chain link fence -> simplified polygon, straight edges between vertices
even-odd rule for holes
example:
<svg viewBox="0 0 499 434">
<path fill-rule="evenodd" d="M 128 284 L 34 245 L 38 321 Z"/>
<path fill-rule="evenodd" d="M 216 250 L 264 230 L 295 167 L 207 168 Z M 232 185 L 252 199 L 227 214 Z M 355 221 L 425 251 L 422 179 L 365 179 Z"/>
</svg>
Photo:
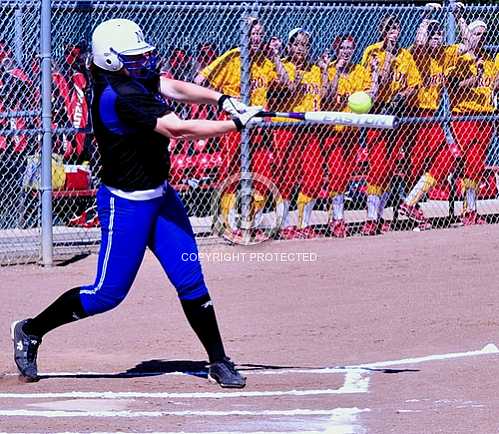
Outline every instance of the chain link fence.
<svg viewBox="0 0 499 434">
<path fill-rule="evenodd" d="M 322 125 L 275 117 L 248 131 L 205 140 L 171 140 L 171 182 L 182 195 L 198 236 L 221 235 L 235 242 L 257 242 L 269 238 L 310 238 L 322 236 L 375 235 L 390 230 L 425 230 L 467 224 L 496 223 L 499 210 L 497 171 L 499 164 L 498 102 L 499 86 L 499 13 L 497 5 L 465 6 L 449 2 L 438 8 L 409 5 L 340 5 L 305 2 L 232 2 L 89 1 L 85 2 L 52 2 L 52 161 L 53 245 L 55 258 L 97 248 L 100 232 L 94 196 L 99 182 L 99 158 L 88 115 L 91 96 L 90 78 L 86 67 L 92 30 L 98 23 L 111 18 L 127 18 L 137 22 L 162 55 L 161 70 L 166 77 L 193 81 L 274 111 L 360 111 L 398 116 L 400 128 L 389 130 Z M 0 62 L 1 69 L 0 164 L 0 263 L 39 261 L 41 216 L 40 187 L 41 144 L 40 1 L 1 1 Z M 223 119 L 225 115 L 211 106 L 175 104 L 176 113 L 183 118 Z"/>
<path fill-rule="evenodd" d="M 38 219 L 40 211 L 40 203 L 37 195 L 29 195 L 24 186 L 26 170 L 31 161 L 35 164 L 35 158 L 39 160 L 40 96 L 40 71 L 37 67 L 39 60 L 37 56 L 40 34 L 40 2 L 10 2 L 0 2 L 2 22 L 0 33 L 0 249 L 3 263 L 8 262 L 17 257 L 26 257 L 28 249 L 30 257 L 38 249 L 40 234 L 38 229 L 33 229 L 28 237 L 24 232 L 25 219 L 34 220 Z M 27 201 L 31 202 L 30 217 L 24 214 L 24 206 Z"/>
</svg>

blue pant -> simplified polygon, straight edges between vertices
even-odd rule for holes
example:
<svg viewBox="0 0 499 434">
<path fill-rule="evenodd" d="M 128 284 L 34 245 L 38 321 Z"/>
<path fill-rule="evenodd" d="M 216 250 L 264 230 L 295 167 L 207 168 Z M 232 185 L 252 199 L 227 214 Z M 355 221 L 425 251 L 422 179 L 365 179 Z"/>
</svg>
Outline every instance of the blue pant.
<svg viewBox="0 0 499 434">
<path fill-rule="evenodd" d="M 144 201 L 134 201 L 119 197 L 111 193 L 105 186 L 100 186 L 97 195 L 97 204 L 102 236 L 98 262 L 97 276 L 93 285 L 82 286 L 80 292 L 81 303 L 87 315 L 94 315 L 114 308 L 125 298 L 134 280 L 143 259 L 146 248 L 148 246 L 159 260 L 168 277 L 176 289 L 181 300 L 192 300 L 208 294 L 200 264 L 197 258 L 197 248 L 192 228 L 182 202 L 171 186 L 166 187 L 162 197 Z"/>
</svg>

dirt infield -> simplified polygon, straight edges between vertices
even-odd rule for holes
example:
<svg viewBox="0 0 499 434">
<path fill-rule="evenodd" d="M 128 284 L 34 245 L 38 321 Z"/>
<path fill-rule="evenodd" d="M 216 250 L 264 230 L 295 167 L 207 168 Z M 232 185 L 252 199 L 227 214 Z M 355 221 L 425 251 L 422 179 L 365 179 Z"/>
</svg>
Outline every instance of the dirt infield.
<svg viewBox="0 0 499 434">
<path fill-rule="evenodd" d="M 0 432 L 220 432 L 435 433 L 499 433 L 499 350 L 499 293 L 497 289 L 499 246 L 499 225 L 423 232 L 400 232 L 372 238 L 274 242 L 250 247 L 214 246 L 202 248 L 205 275 L 214 299 L 228 351 L 248 376 L 248 387 L 240 391 L 224 391 L 206 380 L 203 351 L 188 326 L 174 292 L 153 256 L 148 254 L 128 299 L 119 307 L 110 313 L 65 326 L 46 337 L 40 351 L 39 366 L 45 378 L 34 384 L 19 384 L 11 359 L 11 344 L 8 332 L 11 320 L 35 314 L 66 289 L 93 280 L 96 255 L 67 266 L 44 269 L 33 266 L 1 268 L 0 345 Z"/>
</svg>

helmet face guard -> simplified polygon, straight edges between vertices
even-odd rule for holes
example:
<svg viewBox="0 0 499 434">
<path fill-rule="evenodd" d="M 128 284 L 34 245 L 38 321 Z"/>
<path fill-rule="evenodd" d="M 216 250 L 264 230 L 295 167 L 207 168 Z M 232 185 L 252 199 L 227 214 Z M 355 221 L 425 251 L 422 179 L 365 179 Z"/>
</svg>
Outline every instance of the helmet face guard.
<svg viewBox="0 0 499 434">
<path fill-rule="evenodd" d="M 158 63 L 159 58 L 156 50 L 152 50 L 141 54 L 131 54 L 119 53 L 114 50 L 113 51 L 128 72 L 131 77 L 136 79 L 149 80 L 156 78 L 159 74 L 159 67 Z"/>
</svg>

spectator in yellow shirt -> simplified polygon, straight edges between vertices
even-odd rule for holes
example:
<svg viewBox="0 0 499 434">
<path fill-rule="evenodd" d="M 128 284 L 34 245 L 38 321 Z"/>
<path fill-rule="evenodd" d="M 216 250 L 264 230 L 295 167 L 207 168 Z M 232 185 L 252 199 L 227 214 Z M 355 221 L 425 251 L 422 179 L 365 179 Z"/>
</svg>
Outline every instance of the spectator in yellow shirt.
<svg viewBox="0 0 499 434">
<path fill-rule="evenodd" d="M 250 74 L 250 105 L 267 106 L 267 90 L 270 82 L 277 77 L 276 63 L 280 62 L 278 49 L 270 49 L 264 42 L 264 27 L 255 17 L 249 17 L 249 53 L 251 61 Z M 238 46 L 224 53 L 203 69 L 199 73 L 195 80 L 196 84 L 208 86 L 229 96 L 239 98 L 241 94 L 241 50 Z M 240 133 L 234 132 L 220 138 L 220 142 L 223 160 L 219 175 L 219 182 L 223 183 L 227 179 L 236 176 L 240 171 L 240 150 L 241 138 Z M 251 132 L 251 168 L 253 172 L 268 178 L 272 176 L 270 164 L 271 154 L 263 130 L 254 128 Z M 231 183 L 223 192 L 221 199 L 221 212 L 225 227 L 230 227 L 234 229 L 234 235 L 240 235 L 239 230 L 234 228 L 236 204 L 236 183 Z M 255 213 L 263 208 L 265 200 L 264 192 L 254 192 L 252 205 Z M 222 119 L 227 115 L 222 114 Z"/>
<path fill-rule="evenodd" d="M 404 200 L 399 209 L 400 214 L 405 216 L 418 225 L 419 229 L 428 229 L 432 227 L 419 207 L 419 202 L 430 189 L 447 178 L 455 164 L 455 149 L 447 143 L 445 133 L 440 123 L 423 123 L 414 127 L 416 131 L 414 142 L 408 151 L 410 164 L 407 173 L 407 177 L 411 190 Z M 460 49 L 458 45 L 444 46 L 444 29 L 438 21 L 425 18 L 419 27 L 416 35 L 415 42 L 411 49 L 416 65 L 421 75 L 421 83 L 418 88 L 414 103 L 416 110 L 413 115 L 423 117 L 434 117 L 440 105 L 443 91 L 446 85 L 445 71 L 455 63 Z"/>
<path fill-rule="evenodd" d="M 483 48 L 487 34 L 487 24 L 481 20 L 477 20 L 469 24 L 469 39 L 465 41 L 468 51 L 458 56 L 456 63 L 447 72 L 452 113 L 456 115 L 490 115 L 495 112 L 494 97 L 494 91 L 497 85 L 497 78 L 499 69 L 494 61 Z M 477 213 L 477 202 L 476 191 L 484 171 L 485 167 L 486 152 L 493 135 L 493 121 L 464 120 L 452 122 L 453 132 L 464 162 L 464 169 L 462 187 L 464 202 L 461 219 L 464 225 L 485 224 L 485 220 Z"/>
<path fill-rule="evenodd" d="M 406 114 L 420 81 L 420 76 L 412 55 L 407 49 L 399 48 L 399 42 L 401 31 L 399 19 L 394 15 L 388 15 L 382 19 L 379 30 L 382 40 L 366 48 L 363 54 L 361 64 L 367 68 L 374 57 L 378 63 L 379 87 L 373 110 L 376 113 L 383 113 L 393 115 L 401 115 Z M 367 179 L 367 219 L 362 229 L 362 235 L 375 235 L 390 230 L 390 224 L 383 219 L 383 212 L 389 198 L 389 187 L 399 159 L 399 155 L 408 134 L 407 127 L 402 126 L 396 132 L 387 130 L 369 130 L 367 136 L 369 167 Z"/>
<path fill-rule="evenodd" d="M 310 225 L 310 219 L 312 211 L 322 185 L 322 168 L 323 160 L 317 128 L 310 126 L 305 128 L 282 127 L 273 129 L 274 169 L 274 182 L 278 188 L 283 201 L 284 219 L 280 234 L 281 238 L 312 238 L 318 235 Z M 272 111 L 316 111 L 320 109 L 322 85 L 321 71 L 319 67 L 310 62 L 309 55 L 311 40 L 311 35 L 301 27 L 290 31 L 288 36 L 287 55 L 281 62 L 285 73 L 273 82 L 270 89 L 272 97 L 269 103 Z M 290 221 L 289 214 L 290 202 L 295 186 L 299 186 L 300 190 L 297 201 L 298 215 L 298 220 L 295 225 Z"/>
<path fill-rule="evenodd" d="M 336 57 L 334 61 L 330 61 L 328 53 L 324 54 L 319 65 L 323 71 L 323 92 L 321 109 L 331 111 L 350 111 L 347 105 L 349 96 L 353 93 L 359 91 L 365 91 L 374 99 L 377 92 L 378 81 L 377 58 L 372 56 L 369 68 L 352 62 L 356 46 L 356 40 L 350 35 L 337 36 L 332 45 L 332 50 Z M 329 226 L 330 232 L 334 237 L 342 238 L 348 236 L 348 229 L 344 219 L 344 196 L 348 183 L 355 168 L 356 158 L 359 151 L 359 130 L 355 128 L 337 126 L 328 129 L 323 139 L 323 150 L 328 170 L 328 182 L 327 191 L 332 200 L 332 213 Z"/>
</svg>

